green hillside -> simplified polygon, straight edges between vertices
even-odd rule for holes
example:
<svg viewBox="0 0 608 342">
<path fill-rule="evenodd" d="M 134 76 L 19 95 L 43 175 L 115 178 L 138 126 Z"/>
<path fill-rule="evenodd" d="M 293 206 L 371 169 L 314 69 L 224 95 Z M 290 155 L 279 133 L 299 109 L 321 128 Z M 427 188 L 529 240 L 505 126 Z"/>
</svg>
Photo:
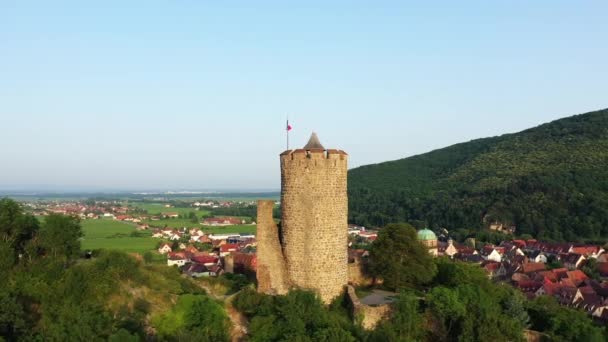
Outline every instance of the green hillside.
<svg viewBox="0 0 608 342">
<path fill-rule="evenodd" d="M 383 225 L 390 222 L 422 220 L 435 227 L 481 229 L 491 221 L 516 225 L 518 233 L 528 233 L 540 238 L 560 240 L 599 239 L 608 237 L 608 110 L 601 110 L 558 120 L 514 134 L 475 140 L 404 159 L 360 167 L 349 171 L 350 222 L 368 225 Z"/>
</svg>

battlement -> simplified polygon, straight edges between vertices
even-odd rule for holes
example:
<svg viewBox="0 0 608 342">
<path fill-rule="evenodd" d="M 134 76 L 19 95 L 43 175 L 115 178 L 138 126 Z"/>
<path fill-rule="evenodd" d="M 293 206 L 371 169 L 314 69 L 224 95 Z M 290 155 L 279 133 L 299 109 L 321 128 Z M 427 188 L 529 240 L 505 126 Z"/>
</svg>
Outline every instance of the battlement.
<svg viewBox="0 0 608 342">
<path fill-rule="evenodd" d="M 297 149 L 293 150 L 287 150 L 280 154 L 281 160 L 298 160 L 313 159 L 317 160 L 321 159 L 342 160 L 347 160 L 348 154 L 344 151 L 336 149 L 312 149 L 308 150 L 304 149 Z"/>
</svg>

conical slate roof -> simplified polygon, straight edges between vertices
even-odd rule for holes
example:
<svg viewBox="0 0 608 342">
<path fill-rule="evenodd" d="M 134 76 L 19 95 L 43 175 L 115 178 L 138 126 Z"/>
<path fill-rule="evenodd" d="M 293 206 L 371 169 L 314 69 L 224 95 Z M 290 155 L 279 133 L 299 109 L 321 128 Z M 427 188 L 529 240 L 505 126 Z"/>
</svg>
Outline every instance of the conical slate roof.
<svg viewBox="0 0 608 342">
<path fill-rule="evenodd" d="M 325 150 L 325 149 L 322 144 L 321 144 L 317 135 L 315 132 L 313 132 L 308 142 L 304 147 L 305 150 L 320 149 Z"/>
</svg>

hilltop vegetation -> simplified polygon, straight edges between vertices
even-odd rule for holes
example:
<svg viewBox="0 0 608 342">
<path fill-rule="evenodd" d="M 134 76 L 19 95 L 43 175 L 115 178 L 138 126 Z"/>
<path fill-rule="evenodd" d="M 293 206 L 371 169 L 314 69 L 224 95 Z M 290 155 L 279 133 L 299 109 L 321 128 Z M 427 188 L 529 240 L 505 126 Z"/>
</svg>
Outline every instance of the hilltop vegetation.
<svg viewBox="0 0 608 342">
<path fill-rule="evenodd" d="M 209 341 L 226 341 L 229 337 L 229 321 L 222 305 L 209 298 L 199 286 L 189 279 L 182 277 L 177 269 L 159 265 L 149 265 L 130 255 L 117 251 L 103 251 L 89 259 L 81 258 L 80 239 L 83 233 L 79 221 L 73 217 L 51 214 L 41 223 L 34 217 L 24 213 L 16 202 L 3 198 L 0 202 L 0 340 L 71 341 L 138 341 L 149 339 L 164 341 L 186 340 Z"/>
<path fill-rule="evenodd" d="M 450 229 L 482 229 L 491 222 L 516 225 L 519 234 L 530 234 L 541 239 L 558 240 L 600 239 L 608 236 L 608 109 L 562 119 L 517 133 L 467 142 L 404 159 L 360 167 L 349 171 L 349 189 L 350 221 L 358 224 L 382 226 L 391 222 L 424 221 L 433 227 L 444 227 Z"/>
</svg>

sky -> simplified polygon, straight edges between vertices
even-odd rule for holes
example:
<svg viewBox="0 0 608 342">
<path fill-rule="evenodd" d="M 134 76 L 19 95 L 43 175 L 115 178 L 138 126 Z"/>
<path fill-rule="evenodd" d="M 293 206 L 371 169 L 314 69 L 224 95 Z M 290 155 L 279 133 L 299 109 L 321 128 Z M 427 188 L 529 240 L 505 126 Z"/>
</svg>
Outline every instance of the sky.
<svg viewBox="0 0 608 342">
<path fill-rule="evenodd" d="M 134 1 L 54 1 L 0 0 L 0 190 L 110 191 L 117 190 L 271 190 L 280 188 L 279 153 L 286 149 L 285 120 L 289 116 L 291 148 L 303 146 L 314 130 L 326 148 L 341 148 L 350 154 L 350 167 L 403 158 L 473 139 L 515 132 L 559 118 L 608 107 L 608 2 L 559 0 L 510 1 L 208 1 L 198 0 Z"/>
</svg>

